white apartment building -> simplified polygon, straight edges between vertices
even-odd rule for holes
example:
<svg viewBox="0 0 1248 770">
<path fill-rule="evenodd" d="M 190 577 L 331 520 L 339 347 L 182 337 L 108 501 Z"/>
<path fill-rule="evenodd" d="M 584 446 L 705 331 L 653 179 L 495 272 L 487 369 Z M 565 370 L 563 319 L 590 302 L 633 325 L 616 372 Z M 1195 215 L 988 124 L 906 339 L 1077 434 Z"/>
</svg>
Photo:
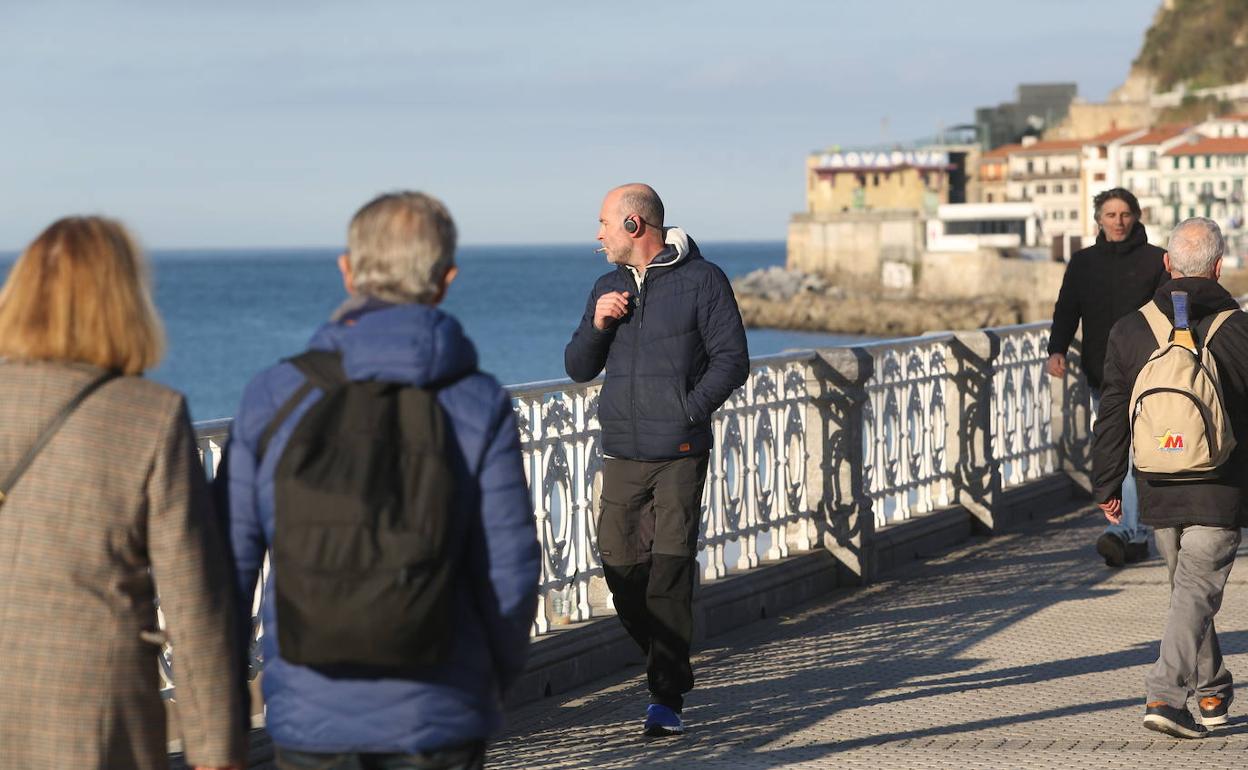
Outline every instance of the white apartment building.
<svg viewBox="0 0 1248 770">
<path fill-rule="evenodd" d="M 1114 129 L 1085 141 L 1082 151 L 1081 177 L 1083 181 L 1084 194 L 1080 196 L 1080 221 L 1083 225 L 1084 242 L 1089 243 L 1095 238 L 1098 229 L 1094 219 L 1092 200 L 1095 195 L 1104 190 L 1124 186 L 1122 175 L 1124 156 L 1131 153 L 1125 147 L 1127 143 L 1146 134 L 1148 129 L 1137 128 L 1133 129 Z"/>
<path fill-rule="evenodd" d="M 1080 220 L 1082 191 L 1081 166 L 1083 140 L 1038 141 L 1028 136 L 1021 145 L 1009 152 L 1007 164 L 1007 201 L 1033 202 L 1039 211 L 1041 231 L 1039 242 L 1049 244 L 1059 237 L 1073 249 L 1075 244 L 1068 241 L 1082 236 L 1083 228 Z"/>
<path fill-rule="evenodd" d="M 1152 128 L 1142 135 L 1126 142 L 1120 152 L 1121 170 L 1121 185 L 1135 194 L 1141 206 L 1141 221 L 1146 227 L 1150 242 L 1163 246 L 1174 223 L 1173 210 L 1165 201 L 1169 187 L 1164 175 L 1162 158 L 1170 149 L 1186 141 L 1188 136 L 1196 135 L 1195 128 L 1187 125 L 1174 125 Z M 1091 222 L 1092 232 L 1095 232 L 1095 223 Z"/>
<path fill-rule="evenodd" d="M 1217 221 L 1228 241 L 1228 253 L 1236 258 L 1243 256 L 1245 243 L 1244 218 L 1245 179 L 1248 175 L 1248 135 L 1215 138 L 1193 133 L 1167 150 L 1161 158 L 1161 174 L 1169 227 L 1187 217 L 1202 216 Z"/>
<path fill-rule="evenodd" d="M 1233 114 L 1220 117 L 1211 118 L 1197 125 L 1196 130 L 1202 134 L 1214 138 L 1248 138 L 1248 114 Z"/>
</svg>

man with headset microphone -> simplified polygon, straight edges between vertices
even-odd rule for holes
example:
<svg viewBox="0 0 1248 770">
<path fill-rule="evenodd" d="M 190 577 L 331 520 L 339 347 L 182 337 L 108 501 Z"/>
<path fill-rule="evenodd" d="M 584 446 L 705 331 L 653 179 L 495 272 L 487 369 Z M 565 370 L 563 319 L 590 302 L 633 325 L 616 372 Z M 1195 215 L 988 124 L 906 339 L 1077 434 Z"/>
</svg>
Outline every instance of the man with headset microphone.
<svg viewBox="0 0 1248 770">
<path fill-rule="evenodd" d="M 702 497 L 712 440 L 711 416 L 748 377 L 749 359 L 743 324 L 730 283 L 722 270 L 702 257 L 696 244 L 680 228 L 664 227 L 664 207 L 657 193 L 646 184 L 628 184 L 611 190 L 602 202 L 597 239 L 614 269 L 595 281 L 582 319 L 565 350 L 565 367 L 572 380 L 584 382 L 607 370 L 597 408 L 605 460 L 597 530 L 599 554 L 618 617 L 646 655 L 650 702 L 642 731 L 649 736 L 677 735 L 684 729 L 680 713 L 693 681 L 690 654 L 693 591 Z"/>
</svg>

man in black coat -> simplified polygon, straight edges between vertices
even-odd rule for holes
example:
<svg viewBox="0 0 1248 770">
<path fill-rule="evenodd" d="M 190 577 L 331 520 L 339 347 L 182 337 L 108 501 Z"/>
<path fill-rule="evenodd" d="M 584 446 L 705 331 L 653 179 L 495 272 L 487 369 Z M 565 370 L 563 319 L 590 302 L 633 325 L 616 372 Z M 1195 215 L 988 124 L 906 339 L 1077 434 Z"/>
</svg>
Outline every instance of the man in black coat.
<svg viewBox="0 0 1248 770">
<path fill-rule="evenodd" d="M 1100 229 L 1095 244 L 1074 254 L 1068 264 L 1055 308 L 1048 349 L 1050 355 L 1047 370 L 1050 375 L 1061 378 L 1066 372 L 1065 355 L 1082 319 L 1083 327 L 1081 362 L 1091 390 L 1093 429 L 1098 418 L 1106 346 L 1110 330 L 1116 321 L 1140 308 L 1168 278 L 1162 262 L 1163 250 L 1148 243 L 1144 226 L 1139 223 L 1140 211 L 1138 200 L 1131 192 L 1122 188 L 1112 188 L 1094 197 L 1094 215 Z M 1147 528 L 1140 526 L 1138 502 L 1128 482 L 1120 524 L 1109 526 L 1098 538 L 1095 548 L 1113 568 L 1148 557 Z"/>
<path fill-rule="evenodd" d="M 1232 676 L 1225 666 L 1213 621 L 1240 542 L 1240 528 L 1248 523 L 1245 506 L 1248 477 L 1248 315 L 1239 310 L 1237 301 L 1217 283 L 1225 244 L 1216 222 L 1196 217 L 1180 223 L 1173 232 L 1164 261 L 1172 279 L 1157 291 L 1153 301 L 1173 324 L 1174 310 L 1170 292 L 1187 291 L 1190 325 L 1198 345 L 1203 345 L 1217 314 L 1233 310 L 1207 342 L 1215 360 L 1225 408 L 1237 446 L 1213 479 L 1197 481 L 1136 480 L 1143 522 L 1155 528 L 1157 547 L 1167 561 L 1172 592 L 1159 658 L 1146 677 L 1147 698 L 1145 726 L 1177 737 L 1202 737 L 1206 726 L 1225 723 L 1233 692 Z M 1143 312 L 1133 312 L 1112 327 L 1105 359 L 1103 390 L 1093 448 L 1094 497 L 1112 524 L 1119 521 L 1128 478 L 1133 386 L 1144 365 L 1160 345 Z M 1187 707 L 1187 699 L 1196 694 L 1202 723 L 1197 725 Z"/>
<path fill-rule="evenodd" d="M 744 328 L 731 286 L 721 269 L 703 259 L 694 241 L 678 228 L 664 228 L 664 205 L 649 185 L 631 184 L 611 190 L 601 206 L 598 240 L 615 269 L 599 278 L 590 294 L 583 317 L 565 351 L 565 367 L 572 380 L 584 382 L 607 370 L 597 409 L 605 458 L 598 533 L 599 554 L 620 622 L 646 653 L 650 701 L 643 729 L 648 736 L 672 735 L 684 732 L 680 715 L 684 696 L 694 685 L 689 653 L 692 634 L 692 602 L 702 498 L 712 441 L 711 415 L 748 378 L 749 362 Z"/>
</svg>

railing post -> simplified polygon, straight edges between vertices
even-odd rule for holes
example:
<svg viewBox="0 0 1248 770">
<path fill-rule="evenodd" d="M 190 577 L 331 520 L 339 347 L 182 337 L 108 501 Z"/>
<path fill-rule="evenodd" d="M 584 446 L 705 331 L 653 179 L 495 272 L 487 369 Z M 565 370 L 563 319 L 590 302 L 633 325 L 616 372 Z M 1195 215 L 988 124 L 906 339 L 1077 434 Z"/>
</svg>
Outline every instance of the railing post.
<svg viewBox="0 0 1248 770">
<path fill-rule="evenodd" d="M 996 364 L 1000 351 L 1000 340 L 997 335 L 982 331 L 956 332 L 950 344 L 951 357 L 948 365 L 954 393 L 946 401 L 947 418 L 946 425 L 950 467 L 954 469 L 955 501 L 969 511 L 983 528 L 990 532 L 997 530 L 1000 518 L 997 506 L 1001 498 L 1002 480 L 1000 463 L 994 448 L 994 438 L 999 439 L 999 427 L 994 419 L 998 412 L 995 406 L 996 393 L 994 385 Z"/>
<path fill-rule="evenodd" d="M 838 560 L 838 583 L 862 585 L 872 581 L 876 572 L 872 549 L 875 518 L 864 472 L 866 466 L 864 425 L 867 401 L 866 384 L 875 371 L 870 353 L 856 348 L 823 349 L 812 363 L 808 387 L 811 397 L 807 418 L 807 499 L 815 505 L 817 523 L 822 543 Z"/>
<path fill-rule="evenodd" d="M 1083 489 L 1090 492 L 1092 487 L 1091 478 L 1090 392 L 1082 369 L 1079 341 L 1072 344 L 1067 358 L 1068 364 L 1066 374 L 1063 378 L 1050 378 L 1050 393 L 1052 400 L 1051 423 L 1057 454 L 1058 467 Z"/>
</svg>

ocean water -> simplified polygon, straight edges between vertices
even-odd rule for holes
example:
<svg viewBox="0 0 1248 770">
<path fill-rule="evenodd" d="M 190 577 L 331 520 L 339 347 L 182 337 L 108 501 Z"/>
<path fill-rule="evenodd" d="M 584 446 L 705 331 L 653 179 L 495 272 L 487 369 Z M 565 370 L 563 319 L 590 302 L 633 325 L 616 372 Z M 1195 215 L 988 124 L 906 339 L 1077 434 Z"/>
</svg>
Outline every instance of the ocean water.
<svg viewBox="0 0 1248 770">
<path fill-rule="evenodd" d="M 338 249 L 324 249 L 155 251 L 150 254 L 157 306 L 164 321 L 169 344 L 166 359 L 148 375 L 185 393 L 195 421 L 232 416 L 248 378 L 273 362 L 301 352 L 313 332 L 345 297 L 335 262 Z M 458 318 L 477 346 L 481 367 L 508 385 L 563 377 L 563 349 L 580 318 L 594 280 L 609 269 L 602 255 L 593 253 L 595 242 L 580 246 L 465 246 L 456 254 L 460 272 L 442 307 Z M 784 242 L 701 244 L 703 254 L 733 277 L 758 268 L 784 264 Z M 754 329 L 747 331 L 751 356 L 847 343 L 861 338 L 845 335 Z M 0 273 L 5 274 L 13 256 L 0 257 Z"/>
</svg>

